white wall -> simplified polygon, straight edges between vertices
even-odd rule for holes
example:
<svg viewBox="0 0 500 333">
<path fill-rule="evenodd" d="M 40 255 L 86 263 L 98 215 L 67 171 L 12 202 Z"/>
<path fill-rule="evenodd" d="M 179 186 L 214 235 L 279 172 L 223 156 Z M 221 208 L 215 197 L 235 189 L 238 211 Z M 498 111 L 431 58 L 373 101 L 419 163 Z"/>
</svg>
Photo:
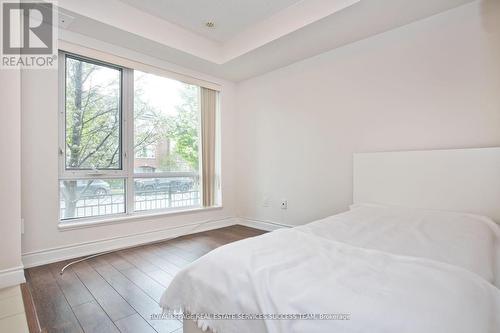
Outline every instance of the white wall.
<svg viewBox="0 0 500 333">
<path fill-rule="evenodd" d="M 209 211 L 151 218 L 145 218 L 119 223 L 61 232 L 58 228 L 58 79 L 56 70 L 30 70 L 22 72 L 22 90 L 23 96 L 22 119 L 22 155 L 23 159 L 22 172 L 22 215 L 25 220 L 25 233 L 22 239 L 23 260 L 26 266 L 30 266 L 63 258 L 68 258 L 92 252 L 97 252 L 138 242 L 143 242 L 165 238 L 200 228 L 190 224 L 215 221 L 218 226 L 233 223 L 236 209 L 235 177 L 232 163 L 234 159 L 235 129 L 234 84 L 185 69 L 117 47 L 80 36 L 70 34 L 65 36 L 68 40 L 128 58 L 214 82 L 222 85 L 222 138 L 223 208 Z M 170 229 L 188 225 L 184 228 Z"/>
<path fill-rule="evenodd" d="M 0 210 L 1 214 L 0 223 L 0 289 L 12 285 L 18 284 L 24 281 L 21 259 L 21 122 L 21 101 L 20 97 L 21 77 L 19 70 L 9 69 L 0 69 L 0 99 L 1 103 L 0 116 L 0 155 L 2 159 L 0 166 Z"/>
<path fill-rule="evenodd" d="M 22 75 L 22 215 L 25 220 L 25 233 L 22 239 L 23 261 L 30 265 L 107 249 L 136 242 L 164 238 L 193 230 L 192 224 L 207 221 L 221 221 L 218 225 L 234 223 L 234 216 L 295 225 L 345 210 L 352 199 L 352 152 L 419 149 L 500 146 L 500 12 L 498 5 L 473 3 L 413 24 L 315 57 L 236 85 L 85 37 L 68 35 L 64 37 L 91 47 L 221 84 L 223 88 L 222 107 L 222 157 L 224 209 L 137 220 L 68 231 L 58 230 L 57 108 L 57 73 L 53 71 L 25 71 Z M 279 210 L 279 200 L 288 198 L 288 211 Z M 269 201 L 268 208 L 262 204 L 265 198 Z"/>
<path fill-rule="evenodd" d="M 497 1 L 476 2 L 321 55 L 241 83 L 237 87 L 238 123 L 238 183 L 239 217 L 295 225 L 307 222 L 345 210 L 352 201 L 352 152 L 500 146 L 500 9 Z M 279 201 L 283 198 L 288 199 L 288 211 L 279 210 Z M 270 207 L 263 207 L 266 196 Z"/>
</svg>

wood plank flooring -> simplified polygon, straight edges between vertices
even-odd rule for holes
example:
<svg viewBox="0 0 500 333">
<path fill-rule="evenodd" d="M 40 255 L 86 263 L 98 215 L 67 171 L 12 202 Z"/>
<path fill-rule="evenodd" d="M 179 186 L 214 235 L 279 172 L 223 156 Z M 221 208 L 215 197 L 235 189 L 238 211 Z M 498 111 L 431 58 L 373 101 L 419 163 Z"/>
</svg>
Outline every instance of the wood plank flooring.
<svg viewBox="0 0 500 333">
<path fill-rule="evenodd" d="M 190 263 L 219 246 L 246 238 L 261 235 L 264 231 L 241 226 L 232 226 L 185 236 L 166 241 L 118 251 L 75 264 L 66 270 L 62 277 L 59 273 L 61 268 L 70 261 L 65 261 L 32 268 L 25 270 L 27 283 L 32 295 L 41 328 L 47 332 L 90 333 L 120 332 L 125 333 L 182 333 L 182 322 L 175 320 L 149 320 L 152 313 L 162 313 L 158 303 L 163 292 L 178 271 Z"/>
</svg>

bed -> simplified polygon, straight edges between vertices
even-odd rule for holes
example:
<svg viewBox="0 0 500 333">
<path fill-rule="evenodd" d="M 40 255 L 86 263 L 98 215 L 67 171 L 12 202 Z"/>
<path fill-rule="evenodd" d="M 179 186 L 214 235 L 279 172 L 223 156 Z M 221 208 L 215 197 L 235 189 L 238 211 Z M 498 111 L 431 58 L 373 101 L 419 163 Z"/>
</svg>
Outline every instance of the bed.
<svg viewBox="0 0 500 333">
<path fill-rule="evenodd" d="M 184 332 L 210 331 L 222 333 L 239 332 L 470 332 L 500 332 L 500 292 L 499 285 L 500 232 L 497 223 L 500 213 L 500 148 L 359 154 L 354 156 L 354 203 L 346 212 L 291 229 L 283 229 L 221 247 L 202 257 L 177 275 L 161 298 L 161 306 L 168 311 L 181 311 L 194 317 L 185 321 Z"/>
</svg>

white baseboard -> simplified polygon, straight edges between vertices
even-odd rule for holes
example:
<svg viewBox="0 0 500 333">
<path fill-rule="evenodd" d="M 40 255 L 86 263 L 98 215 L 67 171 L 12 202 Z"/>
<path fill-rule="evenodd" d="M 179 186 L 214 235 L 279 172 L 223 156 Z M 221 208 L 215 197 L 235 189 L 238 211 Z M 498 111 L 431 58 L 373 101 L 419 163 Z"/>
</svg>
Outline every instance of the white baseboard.
<svg viewBox="0 0 500 333">
<path fill-rule="evenodd" d="M 103 252 L 117 250 L 149 243 L 168 239 L 184 235 L 215 229 L 234 225 L 239 223 L 238 218 L 229 217 L 218 220 L 196 223 L 175 227 L 166 228 L 158 230 L 137 234 L 100 240 L 95 241 L 48 249 L 23 254 L 22 259 L 23 263 L 26 268 L 33 267 L 74 258 L 91 255 Z"/>
<path fill-rule="evenodd" d="M 103 252 L 117 250 L 172 238 L 194 233 L 225 227 L 238 224 L 262 230 L 270 231 L 282 228 L 288 228 L 293 226 L 274 222 L 257 220 L 256 219 L 228 217 L 220 220 L 203 222 L 180 226 L 167 228 L 138 234 L 99 240 L 66 246 L 25 253 L 22 256 L 24 267 L 28 268 L 79 257 L 91 255 Z M 22 277 L 24 281 L 24 274 L 21 267 Z M 1 281 L 1 271 L 0 273 L 0 283 Z"/>
<path fill-rule="evenodd" d="M 241 225 L 267 231 L 271 231 L 283 228 L 290 228 L 295 226 L 275 222 L 258 220 L 249 218 L 238 218 L 238 223 Z"/>
<path fill-rule="evenodd" d="M 24 268 L 23 266 L 20 266 L 16 267 L 3 270 L 0 270 L 0 289 L 4 288 L 21 284 L 25 282 L 26 282 L 24 274 Z"/>
</svg>

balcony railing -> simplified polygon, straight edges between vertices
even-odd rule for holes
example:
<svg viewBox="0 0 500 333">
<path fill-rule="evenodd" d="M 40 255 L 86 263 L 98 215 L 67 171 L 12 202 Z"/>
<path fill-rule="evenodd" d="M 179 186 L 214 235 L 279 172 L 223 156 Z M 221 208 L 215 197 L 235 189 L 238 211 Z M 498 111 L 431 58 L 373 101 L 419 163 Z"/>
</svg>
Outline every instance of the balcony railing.
<svg viewBox="0 0 500 333">
<path fill-rule="evenodd" d="M 117 214 L 125 212 L 125 202 L 123 193 L 112 193 L 104 195 L 81 195 L 76 204 L 72 218 L 78 218 L 99 216 Z M 61 200 L 60 207 L 60 213 L 62 218 L 66 217 L 66 204 L 65 200 Z"/>
<path fill-rule="evenodd" d="M 197 190 L 177 191 L 166 190 L 140 191 L 136 191 L 134 197 L 135 211 L 141 211 L 157 209 L 165 209 L 181 207 L 191 207 L 200 205 L 200 191 L 196 189 Z"/>
<path fill-rule="evenodd" d="M 154 188 L 138 189 L 134 189 L 134 211 L 145 211 L 154 210 L 196 207 L 201 204 L 201 198 L 198 184 L 194 184 L 188 188 L 171 187 L 160 189 Z M 125 197 L 123 190 L 119 191 L 110 190 L 109 193 L 99 195 L 93 194 L 88 195 L 84 194 L 79 197 L 73 211 L 72 216 L 66 218 L 66 210 L 67 208 L 65 200 L 61 197 L 60 208 L 61 219 L 67 219 L 91 217 L 124 213 L 125 211 Z"/>
</svg>

